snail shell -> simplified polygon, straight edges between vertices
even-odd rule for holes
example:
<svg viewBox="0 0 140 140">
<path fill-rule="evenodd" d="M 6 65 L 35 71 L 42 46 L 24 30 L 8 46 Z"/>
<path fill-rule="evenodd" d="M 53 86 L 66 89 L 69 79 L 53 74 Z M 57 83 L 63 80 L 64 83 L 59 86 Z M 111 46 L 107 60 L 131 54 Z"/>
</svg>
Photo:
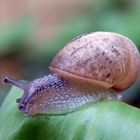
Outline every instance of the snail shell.
<svg viewBox="0 0 140 140">
<path fill-rule="evenodd" d="M 62 49 L 56 56 L 53 60 L 49 68 L 51 72 L 56 73 L 61 76 L 65 78 L 70 79 L 69 78 L 85 82 L 89 82 L 93 84 L 98 84 L 103 86 L 104 87 L 109 88 L 113 88 L 117 90 L 123 90 L 127 88 L 136 80 L 140 73 L 140 56 L 138 51 L 135 45 L 132 41 L 125 37 L 119 34 L 110 32 L 94 32 L 96 33 L 92 33 L 85 35 L 81 36 L 73 40 Z"/>
</svg>

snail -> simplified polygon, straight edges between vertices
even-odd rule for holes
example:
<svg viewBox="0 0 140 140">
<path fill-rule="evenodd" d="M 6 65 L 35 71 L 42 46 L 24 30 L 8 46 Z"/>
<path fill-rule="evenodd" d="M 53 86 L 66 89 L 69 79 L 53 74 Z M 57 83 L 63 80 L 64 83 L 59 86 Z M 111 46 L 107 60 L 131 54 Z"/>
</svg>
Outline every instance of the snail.
<svg viewBox="0 0 140 140">
<path fill-rule="evenodd" d="M 49 68 L 51 74 L 38 79 L 36 79 L 30 82 L 26 81 L 18 81 L 8 77 L 4 77 L 4 82 L 18 87 L 24 90 L 24 94 L 21 98 L 17 99 L 18 107 L 21 112 L 26 115 L 32 116 L 40 114 L 61 114 L 68 113 L 77 109 L 88 103 L 99 100 L 106 99 L 118 99 L 120 92 L 126 89 L 132 85 L 136 80 L 139 76 L 140 72 L 140 55 L 138 50 L 133 42 L 126 37 L 117 33 L 109 32 L 92 32 L 94 33 L 85 34 L 77 37 L 67 44 L 54 58 Z"/>
</svg>

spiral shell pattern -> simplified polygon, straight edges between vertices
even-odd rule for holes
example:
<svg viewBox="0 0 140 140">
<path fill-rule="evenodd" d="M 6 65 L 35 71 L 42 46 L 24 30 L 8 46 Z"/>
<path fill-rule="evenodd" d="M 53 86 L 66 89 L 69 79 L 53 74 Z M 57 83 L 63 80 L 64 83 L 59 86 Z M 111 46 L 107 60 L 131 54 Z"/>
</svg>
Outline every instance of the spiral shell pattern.
<svg viewBox="0 0 140 140">
<path fill-rule="evenodd" d="M 50 70 L 57 72 L 58 70 L 59 72 L 58 74 L 62 73 L 63 75 L 64 76 L 68 74 L 75 75 L 75 76 L 83 78 L 83 80 L 90 79 L 91 83 L 93 83 L 93 85 L 96 81 L 98 84 L 102 83 L 102 85 L 108 88 L 113 88 L 118 90 L 122 90 L 129 87 L 132 83 L 136 80 L 140 73 L 140 57 L 139 52 L 134 43 L 126 37 L 116 33 L 108 32 L 96 32 L 92 33 L 80 36 L 74 39 L 65 46 L 56 56 L 53 60 L 50 66 Z"/>
</svg>

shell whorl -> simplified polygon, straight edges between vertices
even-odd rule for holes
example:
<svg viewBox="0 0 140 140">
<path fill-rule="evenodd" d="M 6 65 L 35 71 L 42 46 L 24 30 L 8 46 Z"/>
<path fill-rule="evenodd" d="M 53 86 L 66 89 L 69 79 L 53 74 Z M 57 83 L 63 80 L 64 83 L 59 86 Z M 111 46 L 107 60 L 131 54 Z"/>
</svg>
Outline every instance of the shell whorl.
<svg viewBox="0 0 140 140">
<path fill-rule="evenodd" d="M 129 87 L 136 79 L 139 75 L 140 74 L 139 70 L 140 66 L 140 56 L 138 51 L 134 43 L 127 38 L 123 36 L 116 33 L 106 32 L 94 32 L 96 33 L 92 33 L 85 35 L 81 36 L 73 40 L 62 49 L 56 56 L 53 60 L 50 66 L 50 70 L 59 74 L 64 77 L 69 77 L 68 75 L 74 76 L 72 77 L 80 78 L 84 80 L 88 80 L 92 83 L 102 84 L 102 86 L 104 86 L 108 88 L 114 88 L 120 90 L 122 90 Z"/>
</svg>

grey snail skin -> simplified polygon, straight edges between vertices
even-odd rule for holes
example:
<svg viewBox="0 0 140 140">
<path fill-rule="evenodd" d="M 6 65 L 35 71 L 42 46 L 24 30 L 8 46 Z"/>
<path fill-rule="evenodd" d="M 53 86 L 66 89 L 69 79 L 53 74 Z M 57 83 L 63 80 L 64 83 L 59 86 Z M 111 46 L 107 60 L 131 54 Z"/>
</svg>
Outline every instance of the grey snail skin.
<svg viewBox="0 0 140 140">
<path fill-rule="evenodd" d="M 61 114 L 68 113 L 77 109 L 88 103 L 95 101 L 107 99 L 118 99 L 120 96 L 120 92 L 126 89 L 132 85 L 140 75 L 140 55 L 138 50 L 133 42 L 126 37 L 122 35 L 116 33 L 108 32 L 94 32 L 86 35 L 82 35 L 74 39 L 65 46 L 54 58 L 49 68 L 51 73 L 48 75 L 30 82 L 26 81 L 18 81 L 8 77 L 4 77 L 4 83 L 10 84 L 18 87 L 24 90 L 23 96 L 17 100 L 19 110 L 26 115 L 32 116 L 40 114 Z"/>
</svg>

